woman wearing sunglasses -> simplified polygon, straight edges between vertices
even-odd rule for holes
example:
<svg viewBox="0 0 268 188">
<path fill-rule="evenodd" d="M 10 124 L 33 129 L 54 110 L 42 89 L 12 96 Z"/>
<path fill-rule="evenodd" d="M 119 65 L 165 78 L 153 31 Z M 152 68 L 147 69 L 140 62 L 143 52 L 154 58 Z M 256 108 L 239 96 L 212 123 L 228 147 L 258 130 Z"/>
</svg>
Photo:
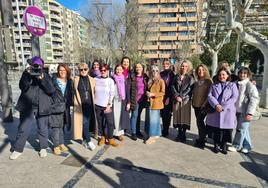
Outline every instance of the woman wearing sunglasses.
<svg viewBox="0 0 268 188">
<path fill-rule="evenodd" d="M 83 140 L 82 145 L 90 150 L 94 150 L 96 146 L 94 144 L 91 140 L 91 136 L 90 131 L 95 130 L 95 136 L 97 135 L 97 131 L 98 131 L 95 114 L 95 110 L 94 106 L 95 106 L 94 96 L 95 84 L 95 80 L 91 77 L 88 74 L 89 71 L 88 66 L 86 63 L 81 63 L 78 67 L 80 75 L 74 78 L 74 139 L 77 140 Z"/>
<path fill-rule="evenodd" d="M 117 147 L 118 145 L 114 139 L 113 137 L 114 125 L 114 114 L 112 110 L 113 101 L 115 94 L 115 84 L 113 80 L 114 79 L 109 78 L 108 75 L 109 67 L 106 63 L 100 66 L 101 77 L 95 77 L 96 82 L 95 93 L 95 103 L 96 115 L 98 123 L 100 127 L 101 134 L 101 138 L 98 143 L 99 146 L 103 145 L 107 142 L 105 141 L 108 140 L 108 144 L 114 147 Z M 105 134 L 105 128 L 107 125 L 107 134 Z"/>
</svg>

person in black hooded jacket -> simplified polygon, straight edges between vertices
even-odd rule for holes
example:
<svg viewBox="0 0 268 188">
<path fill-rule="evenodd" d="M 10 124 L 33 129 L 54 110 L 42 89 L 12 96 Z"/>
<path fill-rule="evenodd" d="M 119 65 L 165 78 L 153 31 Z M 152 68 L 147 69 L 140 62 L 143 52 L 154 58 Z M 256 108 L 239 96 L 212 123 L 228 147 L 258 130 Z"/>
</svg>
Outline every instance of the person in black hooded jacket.
<svg viewBox="0 0 268 188">
<path fill-rule="evenodd" d="M 46 149 L 48 146 L 48 118 L 51 111 L 51 97 L 55 92 L 55 88 L 49 75 L 43 72 L 44 62 L 41 58 L 37 57 L 33 57 L 31 60 L 31 66 L 24 71 L 21 78 L 19 83 L 19 87 L 21 90 L 21 94 L 18 101 L 16 108 L 20 113 L 20 122 L 15 142 L 11 149 L 13 151 L 10 156 L 11 160 L 17 159 L 22 153 L 27 140 L 32 128 L 33 119 L 37 120 L 38 131 L 38 135 L 40 147 L 40 151 L 39 153 L 40 157 L 46 157 L 47 153 Z M 33 72 L 37 70 L 39 72 Z"/>
</svg>

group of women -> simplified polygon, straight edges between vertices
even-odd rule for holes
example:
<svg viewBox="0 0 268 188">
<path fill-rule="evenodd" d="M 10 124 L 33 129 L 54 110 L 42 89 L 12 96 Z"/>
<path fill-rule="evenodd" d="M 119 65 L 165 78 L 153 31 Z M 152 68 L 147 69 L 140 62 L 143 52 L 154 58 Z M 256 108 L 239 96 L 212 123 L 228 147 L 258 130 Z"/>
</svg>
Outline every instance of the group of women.
<svg viewBox="0 0 268 188">
<path fill-rule="evenodd" d="M 195 146 L 204 149 L 207 137 L 213 138 L 214 144 L 213 152 L 227 154 L 227 149 L 231 151 L 241 151 L 246 153 L 252 149 L 249 133 L 250 123 L 259 100 L 258 92 L 255 86 L 251 81 L 251 71 L 243 66 L 238 73 L 238 77 L 231 74 L 227 62 L 223 62 L 219 67 L 216 76 L 212 79 L 209 74 L 208 68 L 203 63 L 197 66 L 193 74 L 191 61 L 185 60 L 179 64 L 175 73 L 168 59 L 164 60 L 162 64 L 163 69 L 161 73 L 158 66 L 152 65 L 146 73 L 143 63 L 137 63 L 131 71 L 130 66 L 130 61 L 129 57 L 123 57 L 121 63 L 116 65 L 113 74 L 109 75 L 110 70 L 108 64 L 100 64 L 95 60 L 90 71 L 87 64 L 83 63 L 78 65 L 79 75 L 71 79 L 71 73 L 69 67 L 64 64 L 59 64 L 57 76 L 53 80 L 56 89 L 60 91 L 65 99 L 66 110 L 63 115 L 64 119 L 64 126 L 52 129 L 52 134 L 54 146 L 54 154 L 59 155 L 68 149 L 64 144 L 64 128 L 71 129 L 70 105 L 74 107 L 73 140 L 82 140 L 81 145 L 93 151 L 96 147 L 91 140 L 91 132 L 98 141 L 98 146 L 108 144 L 114 147 L 120 146 L 117 140 L 122 142 L 126 133 L 130 129 L 131 139 L 135 141 L 139 138 L 144 139 L 146 145 L 155 143 L 160 136 L 167 137 L 173 115 L 173 126 L 179 130 L 175 141 L 186 142 L 186 130 L 190 130 L 191 120 L 191 108 L 193 107 L 195 113 L 198 130 L 198 137 L 195 141 Z M 145 109 L 145 118 L 144 133 L 141 132 L 141 112 Z M 237 129 L 232 147 L 227 148 L 227 143 L 232 141 L 232 131 L 235 127 Z M 162 117 L 162 129 L 160 123 Z"/>
</svg>

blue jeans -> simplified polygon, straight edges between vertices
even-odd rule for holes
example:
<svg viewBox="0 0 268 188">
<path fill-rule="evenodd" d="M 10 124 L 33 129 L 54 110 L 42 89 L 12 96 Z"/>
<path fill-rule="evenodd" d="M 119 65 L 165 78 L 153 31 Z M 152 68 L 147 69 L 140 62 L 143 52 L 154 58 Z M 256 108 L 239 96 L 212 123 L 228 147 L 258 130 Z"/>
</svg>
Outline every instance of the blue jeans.
<svg viewBox="0 0 268 188">
<path fill-rule="evenodd" d="M 90 116 L 88 115 L 83 114 L 83 140 L 87 141 L 85 142 L 90 142 L 91 140 L 91 135 L 89 127 L 90 125 L 91 120 L 90 122 Z"/>
<path fill-rule="evenodd" d="M 160 119 L 160 110 L 153 110 L 148 107 L 149 108 L 146 108 L 145 126 L 145 132 L 147 133 L 149 137 L 154 136 L 161 136 L 161 132 Z"/>
<path fill-rule="evenodd" d="M 131 117 L 130 121 L 131 125 L 131 133 L 134 134 L 138 134 L 136 133 L 140 132 L 140 119 L 141 113 L 144 107 L 145 106 L 139 103 L 137 103 L 135 110 L 134 109 L 131 113 Z"/>
<path fill-rule="evenodd" d="M 239 150 L 243 148 L 250 150 L 252 149 L 252 146 L 250 137 L 249 132 L 250 122 L 245 120 L 245 117 L 239 114 L 238 116 L 237 114 L 237 128 L 233 143 L 234 147 L 235 147 Z"/>
</svg>

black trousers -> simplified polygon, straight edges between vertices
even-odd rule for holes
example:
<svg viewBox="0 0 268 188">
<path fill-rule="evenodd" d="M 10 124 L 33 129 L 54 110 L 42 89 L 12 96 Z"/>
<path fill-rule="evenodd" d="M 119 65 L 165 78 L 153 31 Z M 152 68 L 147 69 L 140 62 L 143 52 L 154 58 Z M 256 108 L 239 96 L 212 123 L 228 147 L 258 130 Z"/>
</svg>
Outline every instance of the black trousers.
<svg viewBox="0 0 268 188">
<path fill-rule="evenodd" d="M 38 116 L 38 111 L 39 110 L 35 109 L 28 112 L 24 111 L 20 112 L 20 123 L 19 125 L 15 143 L 13 147 L 13 150 L 19 152 L 23 152 L 24 148 L 24 147 L 29 136 L 32 128 L 32 124 L 35 118 L 37 121 L 38 130 L 37 128 L 39 142 L 40 146 L 40 150 L 42 149 L 46 149 L 48 146 L 48 116 Z"/>
<path fill-rule="evenodd" d="M 206 128 L 204 120 L 206 116 L 206 114 L 202 114 L 201 112 L 201 108 L 194 107 L 194 110 L 196 118 L 196 122 L 198 129 L 199 141 L 201 142 L 205 142 L 207 132 L 206 134 Z"/>
<path fill-rule="evenodd" d="M 169 104 L 168 106 L 167 104 L 164 108 L 164 109 L 161 110 L 161 114 L 163 126 L 163 134 L 168 134 L 169 129 L 171 121 L 172 114 L 170 108 Z"/>
<path fill-rule="evenodd" d="M 100 128 L 101 136 L 105 136 L 109 139 L 111 139 L 113 138 L 114 124 L 114 115 L 113 111 L 109 113 L 104 113 L 104 111 L 106 108 L 107 107 L 103 107 L 96 105 L 95 104 L 96 115 L 97 121 Z M 105 133 L 105 128 L 107 125 L 107 136 Z"/>
<path fill-rule="evenodd" d="M 63 127 L 52 127 L 51 130 L 51 139 L 53 143 L 54 147 L 56 147 L 62 144 L 64 144 L 64 134 Z"/>
</svg>

